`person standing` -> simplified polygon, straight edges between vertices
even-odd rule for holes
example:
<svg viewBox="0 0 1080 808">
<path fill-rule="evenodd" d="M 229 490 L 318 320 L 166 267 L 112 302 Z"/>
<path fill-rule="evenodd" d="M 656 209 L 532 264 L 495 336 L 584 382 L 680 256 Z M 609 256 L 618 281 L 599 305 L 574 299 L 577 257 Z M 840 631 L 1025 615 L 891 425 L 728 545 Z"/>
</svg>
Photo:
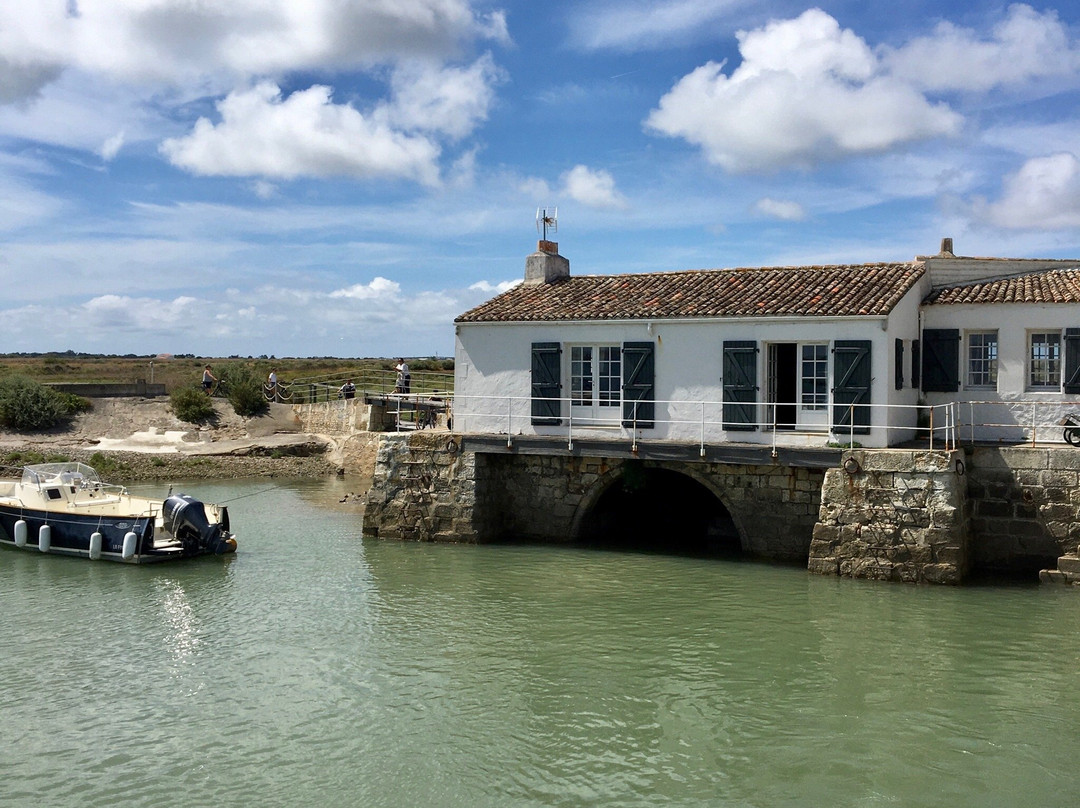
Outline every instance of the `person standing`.
<svg viewBox="0 0 1080 808">
<path fill-rule="evenodd" d="M 204 368 L 202 376 L 202 380 L 201 384 L 202 388 L 207 395 L 211 395 L 212 390 L 215 384 L 218 380 L 212 373 L 211 365 L 207 364 Z"/>
<path fill-rule="evenodd" d="M 411 381 L 409 368 L 403 357 L 399 358 L 398 363 L 395 368 L 398 374 L 396 383 L 395 392 L 407 394 L 410 392 L 410 385 Z"/>
<path fill-rule="evenodd" d="M 351 379 L 348 379 L 339 389 L 339 396 L 347 400 L 353 399 L 355 396 L 355 386 Z"/>
<path fill-rule="evenodd" d="M 278 401 L 278 385 L 276 373 L 276 369 L 271 369 L 268 379 L 267 390 L 267 396 L 270 401 Z"/>
</svg>

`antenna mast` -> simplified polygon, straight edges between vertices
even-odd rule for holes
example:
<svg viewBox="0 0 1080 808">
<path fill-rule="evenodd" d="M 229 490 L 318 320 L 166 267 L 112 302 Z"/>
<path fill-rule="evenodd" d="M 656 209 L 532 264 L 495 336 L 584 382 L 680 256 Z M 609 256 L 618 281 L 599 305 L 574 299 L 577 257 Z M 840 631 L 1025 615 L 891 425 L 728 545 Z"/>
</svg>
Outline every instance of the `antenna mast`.
<svg viewBox="0 0 1080 808">
<path fill-rule="evenodd" d="M 543 240 L 547 240 L 548 229 L 553 233 L 557 232 L 558 222 L 557 207 L 549 209 L 541 207 L 537 209 L 536 218 L 536 222 L 537 232 L 542 235 Z"/>
</svg>

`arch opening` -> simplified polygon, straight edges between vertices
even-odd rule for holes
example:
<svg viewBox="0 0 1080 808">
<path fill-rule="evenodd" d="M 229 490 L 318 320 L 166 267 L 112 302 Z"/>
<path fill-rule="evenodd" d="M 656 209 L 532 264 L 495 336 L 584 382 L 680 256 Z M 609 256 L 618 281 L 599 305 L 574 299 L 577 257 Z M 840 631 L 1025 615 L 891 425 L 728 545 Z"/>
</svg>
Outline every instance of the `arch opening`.
<svg viewBox="0 0 1080 808">
<path fill-rule="evenodd" d="M 698 557 L 734 558 L 744 554 L 738 529 L 730 513 L 721 501 L 700 482 L 682 473 L 668 469 L 648 467 L 635 463 L 625 466 L 622 473 L 599 497 L 582 519 L 574 542 L 580 546 L 604 549 L 662 553 Z"/>
</svg>

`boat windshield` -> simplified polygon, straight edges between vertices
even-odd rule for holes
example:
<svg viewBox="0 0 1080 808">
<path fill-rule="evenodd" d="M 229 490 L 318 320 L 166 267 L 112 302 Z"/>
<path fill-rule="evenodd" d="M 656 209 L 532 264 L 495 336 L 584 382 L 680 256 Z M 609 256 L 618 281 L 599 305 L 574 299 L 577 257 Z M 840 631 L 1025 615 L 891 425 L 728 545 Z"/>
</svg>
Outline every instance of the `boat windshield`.
<svg viewBox="0 0 1080 808">
<path fill-rule="evenodd" d="M 85 464 L 76 462 L 65 463 L 51 463 L 31 465 L 24 467 L 22 479 L 23 484 L 39 485 L 54 484 L 69 484 L 78 486 L 89 485 L 100 485 L 101 481 L 97 471 Z"/>
</svg>

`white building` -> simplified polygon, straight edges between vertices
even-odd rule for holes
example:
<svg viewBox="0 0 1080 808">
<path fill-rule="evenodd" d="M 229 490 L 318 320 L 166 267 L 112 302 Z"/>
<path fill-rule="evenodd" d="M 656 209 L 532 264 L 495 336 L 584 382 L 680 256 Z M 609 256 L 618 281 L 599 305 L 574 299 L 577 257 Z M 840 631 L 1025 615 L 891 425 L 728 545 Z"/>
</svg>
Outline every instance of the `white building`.
<svg viewBox="0 0 1080 808">
<path fill-rule="evenodd" d="M 1043 423 L 1042 440 L 1080 390 L 1080 262 L 956 258 L 947 239 L 940 253 L 905 263 L 728 269 L 575 277 L 555 244 L 544 240 L 527 260 L 525 282 L 456 318 L 455 429 L 464 432 L 714 443 L 733 442 L 807 447 L 854 441 L 864 446 L 889 446 L 913 439 L 932 417 L 935 435 L 943 439 L 946 427 L 959 426 L 962 438 L 1025 440 L 1032 420 Z M 992 426 L 975 431 L 965 419 Z"/>
</svg>

